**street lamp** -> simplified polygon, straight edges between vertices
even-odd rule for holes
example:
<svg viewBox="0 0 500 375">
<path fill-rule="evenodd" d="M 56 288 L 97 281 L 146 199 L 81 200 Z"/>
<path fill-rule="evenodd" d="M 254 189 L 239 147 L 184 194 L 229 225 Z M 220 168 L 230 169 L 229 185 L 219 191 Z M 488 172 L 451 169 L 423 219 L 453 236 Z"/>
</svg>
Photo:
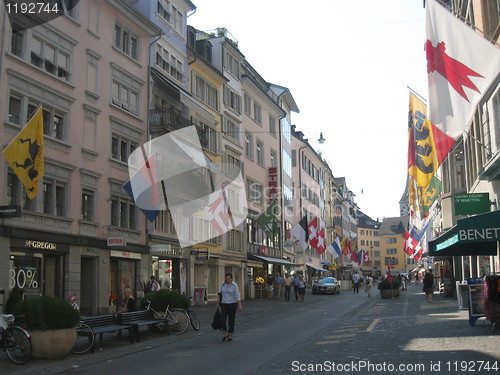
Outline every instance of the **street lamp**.
<svg viewBox="0 0 500 375">
<path fill-rule="evenodd" d="M 320 138 L 318 140 L 319 144 L 324 144 L 324 143 L 326 140 L 323 136 L 322 132 L 320 132 Z"/>
</svg>

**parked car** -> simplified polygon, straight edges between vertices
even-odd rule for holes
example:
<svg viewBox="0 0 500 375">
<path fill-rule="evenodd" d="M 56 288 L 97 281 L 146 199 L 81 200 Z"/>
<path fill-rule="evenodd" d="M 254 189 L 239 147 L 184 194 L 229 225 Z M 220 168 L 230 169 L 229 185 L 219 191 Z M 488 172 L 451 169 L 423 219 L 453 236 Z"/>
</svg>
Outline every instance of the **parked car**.
<svg viewBox="0 0 500 375">
<path fill-rule="evenodd" d="M 312 287 L 312 294 L 319 294 L 323 293 L 328 294 L 339 294 L 340 292 L 340 285 L 336 278 L 334 277 L 327 277 L 321 279 L 317 281 L 314 281 Z"/>
</svg>

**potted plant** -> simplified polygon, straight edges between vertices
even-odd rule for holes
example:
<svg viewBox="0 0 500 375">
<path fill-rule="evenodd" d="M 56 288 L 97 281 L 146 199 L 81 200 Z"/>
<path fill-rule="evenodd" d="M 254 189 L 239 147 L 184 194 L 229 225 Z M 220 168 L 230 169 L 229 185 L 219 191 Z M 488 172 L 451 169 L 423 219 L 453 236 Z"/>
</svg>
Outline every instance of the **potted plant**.
<svg viewBox="0 0 500 375">
<path fill-rule="evenodd" d="M 68 355 L 76 340 L 76 332 L 75 327 L 80 318 L 79 312 L 72 307 L 70 303 L 59 298 L 48 296 L 41 296 L 39 297 L 31 297 L 19 303 L 14 310 L 14 314 L 17 320 L 23 322 L 30 333 L 32 337 L 33 353 L 33 358 L 54 359 L 63 358 Z"/>
<path fill-rule="evenodd" d="M 390 283 L 388 279 L 385 279 L 381 280 L 378 284 L 378 288 L 380 291 L 381 298 L 385 299 L 396 298 L 394 297 L 399 297 L 399 294 L 401 286 L 401 282 L 400 280 L 396 278 L 392 278 L 392 283 L 391 281 Z"/>
</svg>

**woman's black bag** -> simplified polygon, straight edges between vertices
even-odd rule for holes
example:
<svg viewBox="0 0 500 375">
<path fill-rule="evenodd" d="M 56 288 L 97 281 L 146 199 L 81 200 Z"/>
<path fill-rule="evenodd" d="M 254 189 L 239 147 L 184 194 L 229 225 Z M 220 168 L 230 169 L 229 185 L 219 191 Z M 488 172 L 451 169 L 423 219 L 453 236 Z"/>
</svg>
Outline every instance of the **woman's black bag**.
<svg viewBox="0 0 500 375">
<path fill-rule="evenodd" d="M 211 324 L 213 329 L 216 330 L 221 330 L 223 325 L 222 323 L 221 314 L 219 309 L 217 309 L 214 315 L 212 324 Z"/>
</svg>

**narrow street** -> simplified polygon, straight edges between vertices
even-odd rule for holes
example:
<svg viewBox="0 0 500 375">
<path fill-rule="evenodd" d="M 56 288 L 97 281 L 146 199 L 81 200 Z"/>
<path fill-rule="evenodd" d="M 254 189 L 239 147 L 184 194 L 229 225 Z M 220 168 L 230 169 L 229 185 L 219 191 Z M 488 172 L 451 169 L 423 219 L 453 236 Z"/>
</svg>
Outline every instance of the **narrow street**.
<svg viewBox="0 0 500 375">
<path fill-rule="evenodd" d="M 213 374 L 233 373 L 238 374 L 338 373 L 383 374 L 401 373 L 424 374 L 444 374 L 497 373 L 500 365 L 500 336 L 480 321 L 475 327 L 469 327 L 467 319 L 467 311 L 457 309 L 456 300 L 436 295 L 432 304 L 425 303 L 419 287 L 412 285 L 408 292 L 403 292 L 397 300 L 382 300 L 376 289 L 373 298 L 369 299 L 363 291 L 356 295 L 347 291 L 331 296 L 312 296 L 309 290 L 304 303 L 280 300 L 252 300 L 244 304 L 244 311 L 238 312 L 234 342 L 221 342 L 222 333 L 210 329 L 213 306 L 198 307 L 203 329 L 195 333 L 191 328 L 182 336 L 165 335 L 161 336 L 144 333 L 142 342 L 131 345 L 127 344 L 127 338 L 106 337 L 96 354 L 72 355 L 61 361 L 34 361 L 25 366 L 7 366 L 9 374 L 48 374 L 63 373 L 76 374 L 105 373 L 138 374 L 144 373 Z M 4 357 L 1 367 L 8 362 Z"/>
</svg>

